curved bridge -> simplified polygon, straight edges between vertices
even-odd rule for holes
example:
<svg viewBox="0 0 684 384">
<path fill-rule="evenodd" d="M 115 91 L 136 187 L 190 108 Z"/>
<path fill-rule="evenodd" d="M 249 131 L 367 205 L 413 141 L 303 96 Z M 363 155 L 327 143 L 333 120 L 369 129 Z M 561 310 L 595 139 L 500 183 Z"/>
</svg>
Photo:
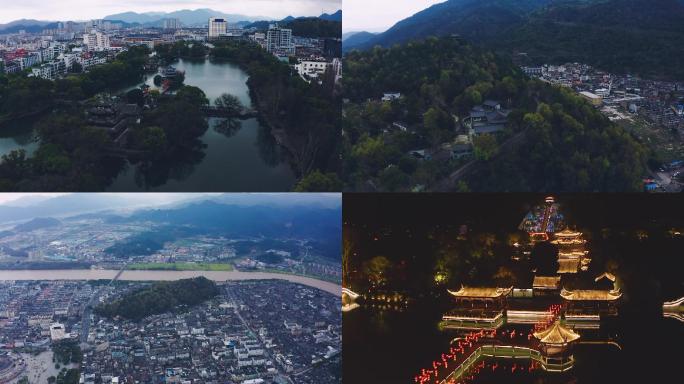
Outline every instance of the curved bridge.
<svg viewBox="0 0 684 384">
<path fill-rule="evenodd" d="M 355 309 L 361 306 L 355 301 L 361 296 L 358 294 L 347 288 L 342 288 L 342 305 L 343 303 L 342 310 L 344 312 L 348 312 Z"/>
<path fill-rule="evenodd" d="M 677 320 L 684 323 L 684 297 L 680 298 L 681 299 L 663 303 L 663 317 L 670 318 Z"/>
<path fill-rule="evenodd" d="M 502 345 L 483 345 L 479 347 L 450 373 L 447 377 L 440 382 L 440 384 L 449 384 L 456 383 L 476 365 L 485 359 L 492 358 L 520 359 L 525 360 L 532 360 L 538 362 L 543 369 L 550 372 L 564 372 L 570 370 L 574 365 L 574 359 L 571 357 L 565 361 L 560 363 L 552 363 L 544 359 L 540 351 L 525 347 Z"/>
</svg>

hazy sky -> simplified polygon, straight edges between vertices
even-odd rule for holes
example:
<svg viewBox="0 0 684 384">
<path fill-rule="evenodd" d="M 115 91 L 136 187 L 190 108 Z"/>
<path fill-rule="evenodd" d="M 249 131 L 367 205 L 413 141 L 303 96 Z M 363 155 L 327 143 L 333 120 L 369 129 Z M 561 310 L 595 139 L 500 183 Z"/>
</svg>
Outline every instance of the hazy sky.
<svg viewBox="0 0 684 384">
<path fill-rule="evenodd" d="M 446 1 L 444 0 L 344 0 L 343 17 L 343 32 L 356 31 L 383 32 L 399 21 L 408 17 L 432 5 Z"/>
<path fill-rule="evenodd" d="M 128 193 L 108 194 L 102 193 L 103 196 L 117 196 L 130 198 L 132 203 L 154 203 L 163 204 L 186 199 L 193 196 L 192 194 L 186 194 L 180 193 L 176 194 L 166 193 Z M 69 194 L 65 193 L 0 193 L 0 205 L 26 197 L 57 197 Z"/>
<path fill-rule="evenodd" d="M 333 12 L 342 8 L 342 0 L 19 0 L 0 0 L 0 24 L 20 19 L 32 19 L 56 21 L 97 19 L 112 14 L 130 11 L 141 13 L 146 12 L 167 12 L 185 9 L 209 8 L 227 13 L 239 14 L 251 16 L 266 16 L 274 18 L 283 18 L 289 15 L 298 16 L 317 16 L 325 12 Z"/>
<path fill-rule="evenodd" d="M 337 193 L 221 193 L 83 193 L 78 195 L 103 197 L 110 200 L 116 200 L 116 207 L 120 207 L 123 200 L 125 206 L 129 203 L 134 206 L 161 205 L 183 201 L 192 201 L 204 199 L 218 200 L 230 204 L 251 205 L 269 203 L 278 203 L 290 205 L 322 204 L 328 206 L 338 206 L 341 201 L 341 194 Z M 25 206 L 35 204 L 38 198 L 53 198 L 72 194 L 66 193 L 0 193 L 0 206 L 6 205 L 16 205 L 15 201 L 23 198 L 21 205 Z M 77 200 L 71 199 L 72 202 Z"/>
</svg>

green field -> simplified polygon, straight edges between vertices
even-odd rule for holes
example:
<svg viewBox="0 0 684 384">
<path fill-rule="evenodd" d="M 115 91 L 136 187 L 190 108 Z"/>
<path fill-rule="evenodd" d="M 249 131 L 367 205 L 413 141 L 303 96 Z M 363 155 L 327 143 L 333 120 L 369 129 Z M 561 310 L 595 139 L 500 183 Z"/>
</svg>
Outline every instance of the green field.
<svg viewBox="0 0 684 384">
<path fill-rule="evenodd" d="M 184 271 L 232 271 L 234 267 L 230 264 L 208 263 L 135 263 L 126 268 L 130 270 L 161 270 Z"/>
</svg>

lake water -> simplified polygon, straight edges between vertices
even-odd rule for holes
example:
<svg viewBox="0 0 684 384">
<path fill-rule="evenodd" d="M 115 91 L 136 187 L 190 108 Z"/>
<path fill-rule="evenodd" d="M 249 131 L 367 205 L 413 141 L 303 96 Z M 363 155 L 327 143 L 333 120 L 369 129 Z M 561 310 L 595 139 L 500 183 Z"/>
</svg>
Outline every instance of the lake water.
<svg viewBox="0 0 684 384">
<path fill-rule="evenodd" d="M 330 293 L 334 295 L 341 295 L 342 287 L 332 283 L 302 276 L 275 273 L 257 272 L 223 271 L 139 271 L 124 271 L 118 280 L 129 281 L 170 281 L 193 278 L 202 276 L 214 281 L 241 280 L 259 280 L 278 279 L 313 287 Z M 44 280 L 48 281 L 61 280 L 105 280 L 114 278 L 119 271 L 113 270 L 20 270 L 16 271 L 10 270 L 0 270 L 0 280 L 24 281 L 35 280 Z"/>
<path fill-rule="evenodd" d="M 225 120 L 210 118 L 208 131 L 200 138 L 205 147 L 202 153 L 188 154 L 187 158 L 181 159 L 175 164 L 164 164 L 147 173 L 139 166 L 129 166 L 113 183 L 107 190 L 114 192 L 138 191 L 211 192 L 256 192 L 287 191 L 291 190 L 296 180 L 293 171 L 285 159 L 282 148 L 277 144 L 267 128 L 260 125 L 257 119 L 242 120 L 239 127 L 232 127 L 228 135 L 220 128 L 225 125 Z M 186 74 L 185 84 L 201 88 L 205 93 L 211 102 L 225 92 L 237 96 L 245 106 L 252 106 L 247 85 L 248 76 L 241 68 L 229 63 L 217 63 L 206 60 L 194 61 L 180 60 L 173 65 Z M 154 75 L 149 75 L 145 83 L 154 88 L 153 79 Z"/>
<path fill-rule="evenodd" d="M 229 127 L 225 119 L 210 118 L 208 131 L 200 139 L 204 148 L 186 153 L 175 154 L 172 161 L 159 162 L 145 166 L 128 164 L 106 190 L 113 192 L 136 192 L 140 191 L 181 192 L 279 192 L 291 190 L 297 181 L 284 149 L 278 145 L 267 127 L 262 126 L 257 119 L 234 120 Z M 237 66 L 229 63 L 218 63 L 207 60 L 194 61 L 180 60 L 173 65 L 186 73 L 185 84 L 201 88 L 211 102 L 224 93 L 228 93 L 238 97 L 245 106 L 252 107 L 247 84 L 248 74 Z M 37 118 L 29 118 L 9 123 L 0 129 L 0 156 L 18 149 L 25 149 L 30 156 L 39 146 L 34 124 Z M 139 87 L 142 83 L 123 87 L 112 92 L 118 94 Z M 153 75 L 148 75 L 144 82 L 154 88 Z"/>
<path fill-rule="evenodd" d="M 498 360 L 499 369 L 493 371 L 490 365 L 467 384 L 545 384 L 642 383 L 644 378 L 659 382 L 657 378 L 676 377 L 681 375 L 681 353 L 678 346 L 684 338 L 684 323 L 654 315 L 639 317 L 624 316 L 618 323 L 601 326 L 601 335 L 615 337 L 623 350 L 607 345 L 580 344 L 574 350 L 575 363 L 574 369 L 562 374 L 539 370 L 530 372 L 521 369 L 511 372 L 512 365 L 525 366 L 530 361 L 522 360 L 514 361 Z M 405 312 L 385 312 L 366 308 L 362 308 L 343 314 L 343 353 L 345 382 L 382 384 L 411 383 L 423 368 L 428 369 L 433 361 L 449 350 L 451 340 L 458 335 L 453 331 L 437 329 L 441 315 L 426 302 Z M 587 341 L 596 331 L 580 330 L 580 334 Z M 497 362 L 489 359 L 488 364 Z"/>
<path fill-rule="evenodd" d="M 38 141 L 37 134 L 34 128 L 34 124 L 37 118 L 28 118 L 7 123 L 0 130 L 0 156 L 7 154 L 15 150 L 24 149 L 30 157 L 38 147 L 39 142 Z"/>
</svg>

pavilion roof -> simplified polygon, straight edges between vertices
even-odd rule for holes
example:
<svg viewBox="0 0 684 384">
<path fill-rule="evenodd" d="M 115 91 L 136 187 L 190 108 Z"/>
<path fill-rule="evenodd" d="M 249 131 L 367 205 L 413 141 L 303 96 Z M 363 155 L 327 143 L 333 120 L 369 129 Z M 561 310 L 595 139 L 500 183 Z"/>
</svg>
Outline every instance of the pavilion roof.
<svg viewBox="0 0 684 384">
<path fill-rule="evenodd" d="M 535 332 L 534 335 L 541 343 L 550 344 L 566 344 L 574 341 L 580 338 L 580 335 L 560 324 L 562 323 L 558 319 L 552 326 L 543 331 Z"/>
<path fill-rule="evenodd" d="M 571 238 L 578 237 L 582 236 L 582 232 L 573 231 L 568 228 L 567 228 L 562 231 L 554 233 L 556 237 L 565 238 Z"/>
<path fill-rule="evenodd" d="M 468 287 L 462 286 L 459 291 L 454 291 L 448 290 L 449 293 L 455 297 L 462 298 L 460 297 L 483 298 L 497 298 L 508 295 L 512 291 L 512 287 L 508 288 L 501 288 L 479 287 Z"/>
<path fill-rule="evenodd" d="M 554 289 L 559 287 L 561 276 L 534 276 L 533 287 L 538 288 L 552 288 Z"/>
<path fill-rule="evenodd" d="M 609 291 L 605 290 L 578 290 L 570 291 L 563 289 L 561 292 L 561 296 L 565 299 L 571 301 L 614 301 L 620 298 L 623 294 L 618 290 L 613 290 Z"/>
</svg>

